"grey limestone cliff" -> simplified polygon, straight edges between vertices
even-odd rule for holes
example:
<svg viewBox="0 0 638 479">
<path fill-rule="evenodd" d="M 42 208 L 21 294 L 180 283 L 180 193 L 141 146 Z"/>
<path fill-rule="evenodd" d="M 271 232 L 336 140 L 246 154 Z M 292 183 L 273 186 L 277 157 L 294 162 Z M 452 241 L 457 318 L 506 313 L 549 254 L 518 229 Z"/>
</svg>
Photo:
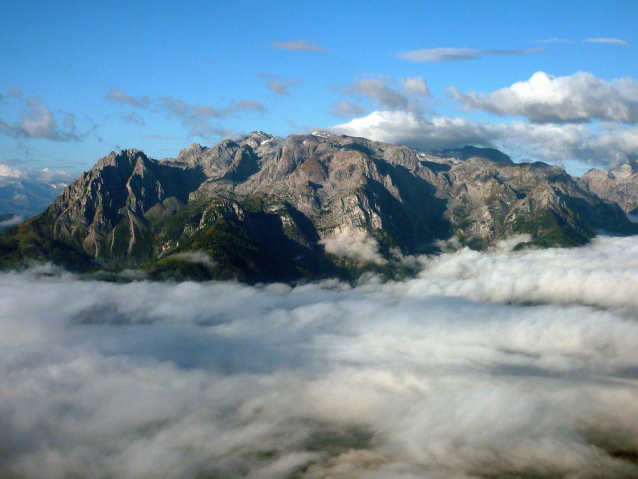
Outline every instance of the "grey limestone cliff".
<svg viewBox="0 0 638 479">
<path fill-rule="evenodd" d="M 398 255 L 436 252 L 438 241 L 452 238 L 476 248 L 484 248 L 515 234 L 529 234 L 530 243 L 543 246 L 583 244 L 601 230 L 619 234 L 633 234 L 636 230 L 616 203 L 599 198 L 590 184 L 580 183 L 560 168 L 541 163 L 515 164 L 502 152 L 471 147 L 434 154 L 360 138 L 322 134 L 276 137 L 255 131 L 241 140 L 225 140 L 210 149 L 193 143 L 175 158 L 156 161 L 133 149 L 109 154 L 69 186 L 42 215 L 4 237 L 0 250 L 5 262 L 35 250 L 24 247 L 22 237 L 32 238 L 41 248 L 55 247 L 61 256 L 70 250 L 103 266 L 153 264 L 156 272 L 170 269 L 194 251 L 206 253 L 215 267 L 213 277 L 255 280 L 284 280 L 307 277 L 318 277 L 360 271 L 368 263 L 387 270 L 389 260 Z"/>
<path fill-rule="evenodd" d="M 608 172 L 596 169 L 592 169 L 583 175 L 579 182 L 583 188 L 594 193 L 600 197 L 616 203 L 627 213 L 634 214 L 638 213 L 638 169 L 635 163 L 624 164 Z"/>
</svg>

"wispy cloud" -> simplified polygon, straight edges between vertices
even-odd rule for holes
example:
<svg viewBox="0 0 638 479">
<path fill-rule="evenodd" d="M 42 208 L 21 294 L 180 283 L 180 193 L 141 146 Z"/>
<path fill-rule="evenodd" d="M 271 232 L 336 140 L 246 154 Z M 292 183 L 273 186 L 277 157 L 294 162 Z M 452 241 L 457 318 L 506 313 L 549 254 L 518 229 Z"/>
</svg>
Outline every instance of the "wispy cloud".
<svg viewBox="0 0 638 479">
<path fill-rule="evenodd" d="M 133 107 L 148 108 L 150 103 L 147 96 L 136 98 L 121 91 L 117 90 L 114 90 L 106 95 L 106 98 L 113 101 L 118 103 L 127 104 Z"/>
<path fill-rule="evenodd" d="M 140 135 L 140 138 L 156 140 L 183 140 L 186 138 L 181 136 L 167 135 L 154 134 L 150 134 L 148 135 Z"/>
<path fill-rule="evenodd" d="M 590 43 L 597 43 L 618 44 L 626 46 L 630 44 L 626 41 L 621 39 L 611 38 L 588 38 L 583 40 L 583 42 Z"/>
<path fill-rule="evenodd" d="M 23 93 L 21 89 L 17 88 L 13 87 L 15 88 L 11 88 L 8 93 L 11 97 L 19 99 L 22 98 Z"/>
<path fill-rule="evenodd" d="M 446 48 L 424 49 L 401 52 L 396 55 L 401 59 L 417 63 L 427 63 L 466 60 L 475 60 L 487 55 L 523 55 L 537 53 L 545 49 L 542 47 L 536 48 L 513 50 L 485 49 L 457 48 Z"/>
<path fill-rule="evenodd" d="M 547 39 L 531 41 L 531 43 L 544 43 L 548 44 L 557 43 L 567 44 L 580 43 L 601 43 L 618 44 L 628 46 L 629 44 L 627 41 L 619 39 L 613 38 L 589 38 L 578 41 L 556 38 Z"/>
<path fill-rule="evenodd" d="M 63 142 L 72 141 L 79 141 L 89 133 L 78 132 L 73 114 L 65 112 L 58 112 L 63 116 L 61 126 L 53 112 L 37 97 L 30 97 L 22 101 L 22 91 L 13 88 L 10 96 L 21 103 L 25 110 L 20 121 L 10 124 L 0 119 L 0 133 L 12 137 L 19 139 L 33 139 L 37 138 Z"/>
<path fill-rule="evenodd" d="M 189 136 L 197 136 L 209 140 L 228 136 L 229 130 L 221 126 L 214 126 L 210 121 L 214 119 L 218 120 L 229 117 L 235 117 L 245 112 L 263 112 L 268 111 L 264 105 L 254 100 L 245 100 L 237 101 L 231 100 L 227 106 L 221 108 L 217 108 L 207 105 L 191 104 L 170 96 L 164 96 L 155 98 L 143 97 L 137 98 L 120 91 L 113 90 L 106 97 L 110 100 L 136 108 L 145 109 L 151 108 L 151 113 L 163 112 L 169 117 L 175 117 L 181 120 L 182 124 L 189 129 Z M 134 111 L 127 114 L 121 114 L 120 118 L 127 123 L 135 123 L 139 125 L 145 125 L 145 120 Z"/>
<path fill-rule="evenodd" d="M 266 87 L 270 90 L 279 95 L 290 96 L 289 88 L 297 86 L 300 84 L 300 81 L 295 79 L 285 79 L 277 75 L 270 74 L 262 72 L 257 74 L 257 76 L 266 82 Z"/>
<path fill-rule="evenodd" d="M 361 115 L 366 112 L 366 108 L 362 105 L 345 100 L 337 101 L 332 103 L 331 108 L 329 114 L 336 117 L 343 118 Z"/>
<path fill-rule="evenodd" d="M 376 102 L 381 109 L 398 110 L 422 110 L 423 106 L 421 102 L 422 98 L 431 96 L 430 92 L 425 81 L 422 77 L 412 77 L 401 79 L 397 79 L 386 76 L 380 76 L 375 78 L 366 78 L 355 80 L 347 87 L 342 89 L 343 93 L 353 96 L 359 96 Z M 352 108 L 354 104 L 344 103 L 337 105 L 341 108 L 334 112 L 345 111 Z"/>
<path fill-rule="evenodd" d="M 550 39 L 536 40 L 530 42 L 533 43 L 562 43 L 564 44 L 569 43 L 573 43 L 572 41 L 564 39 L 554 38 L 548 38 Z"/>
<path fill-rule="evenodd" d="M 313 42 L 303 39 L 302 40 L 298 40 L 282 42 L 273 42 L 272 45 L 275 48 L 296 51 L 317 51 L 315 52 L 327 51 L 327 49 L 318 45 Z"/>
<path fill-rule="evenodd" d="M 174 116 L 181 119 L 183 125 L 189 128 L 189 136 L 196 136 L 207 139 L 225 136 L 228 130 L 220 126 L 213 126 L 210 122 L 211 119 L 219 119 L 231 116 L 237 116 L 239 113 L 251 111 L 258 112 L 264 112 L 268 109 L 259 102 L 253 100 L 231 101 L 228 106 L 221 108 L 215 108 L 207 105 L 189 104 L 181 100 L 169 96 L 158 98 L 158 104 L 160 109 L 164 111 L 170 116 Z"/>
<path fill-rule="evenodd" d="M 146 124 L 145 120 L 138 114 L 135 112 L 130 112 L 127 114 L 122 113 L 120 116 L 122 120 L 126 123 L 131 123 L 136 124 L 141 126 L 145 126 Z"/>
</svg>

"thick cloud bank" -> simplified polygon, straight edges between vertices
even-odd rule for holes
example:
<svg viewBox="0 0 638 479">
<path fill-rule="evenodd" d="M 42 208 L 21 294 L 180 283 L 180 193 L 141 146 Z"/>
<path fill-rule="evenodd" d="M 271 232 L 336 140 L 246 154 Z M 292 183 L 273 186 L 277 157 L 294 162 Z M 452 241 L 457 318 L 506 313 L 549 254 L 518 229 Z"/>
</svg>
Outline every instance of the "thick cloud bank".
<svg viewBox="0 0 638 479">
<path fill-rule="evenodd" d="M 0 275 L 0 477 L 24 478 L 192 478 L 215 477 L 286 478 L 638 478 L 638 299 L 638 239 L 603 238 L 584 248 L 511 253 L 505 247 L 485 254 L 464 250 L 420 261 L 424 268 L 418 279 L 382 284 L 372 279 L 354 288 L 334 281 L 291 288 L 280 284 L 257 288 L 228 283 L 154 283 L 142 281 L 127 284 L 81 281 L 73 276 L 45 269 Z"/>
</svg>

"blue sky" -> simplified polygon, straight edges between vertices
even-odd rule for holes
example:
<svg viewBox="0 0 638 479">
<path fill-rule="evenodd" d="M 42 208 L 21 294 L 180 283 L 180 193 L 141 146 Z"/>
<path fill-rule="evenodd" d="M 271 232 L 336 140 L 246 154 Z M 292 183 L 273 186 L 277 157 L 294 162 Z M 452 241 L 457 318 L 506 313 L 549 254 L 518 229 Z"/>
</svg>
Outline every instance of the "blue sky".
<svg viewBox="0 0 638 479">
<path fill-rule="evenodd" d="M 638 2 L 632 1 L 529 1 L 367 2 L 100 2 L 49 1 L 13 2 L 3 5 L 0 27 L 0 162 L 20 167 L 47 167 L 76 172 L 90 168 L 98 158 L 120 148 L 137 148 L 158 159 L 174 155 L 194 141 L 211 147 L 225 137 L 261 130 L 281 136 L 324 128 L 432 150 L 472 144 L 499 147 L 518 160 L 535 159 L 562 164 L 576 174 L 591 166 L 609 167 L 638 158 L 638 58 L 636 54 Z"/>
</svg>

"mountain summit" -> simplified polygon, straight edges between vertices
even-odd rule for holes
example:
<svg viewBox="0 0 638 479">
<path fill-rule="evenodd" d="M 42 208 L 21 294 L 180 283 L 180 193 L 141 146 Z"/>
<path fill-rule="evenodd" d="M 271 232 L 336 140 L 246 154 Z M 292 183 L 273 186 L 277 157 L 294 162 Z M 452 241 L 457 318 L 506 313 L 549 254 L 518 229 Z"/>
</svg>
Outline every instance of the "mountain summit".
<svg viewBox="0 0 638 479">
<path fill-rule="evenodd" d="M 5 266 L 14 266 L 29 258 L 58 262 L 75 269 L 143 267 L 156 277 L 173 276 L 261 281 L 284 281 L 332 276 L 351 277 L 369 268 L 389 270 L 401 255 L 436 252 L 440 240 L 454 240 L 480 250 L 512 235 L 529 234 L 529 244 L 540 246 L 573 246 L 585 243 L 600 229 L 617 234 L 635 234 L 637 230 L 617 204 L 603 200 L 560 168 L 539 162 L 516 164 L 497 150 L 470 147 L 433 154 L 360 138 L 322 134 L 294 135 L 284 139 L 255 131 L 239 141 L 227 139 L 210 149 L 194 143 L 173 158 L 157 161 L 134 149 L 112 152 L 65 189 L 44 213 L 0 236 L 0 259 Z"/>
</svg>

